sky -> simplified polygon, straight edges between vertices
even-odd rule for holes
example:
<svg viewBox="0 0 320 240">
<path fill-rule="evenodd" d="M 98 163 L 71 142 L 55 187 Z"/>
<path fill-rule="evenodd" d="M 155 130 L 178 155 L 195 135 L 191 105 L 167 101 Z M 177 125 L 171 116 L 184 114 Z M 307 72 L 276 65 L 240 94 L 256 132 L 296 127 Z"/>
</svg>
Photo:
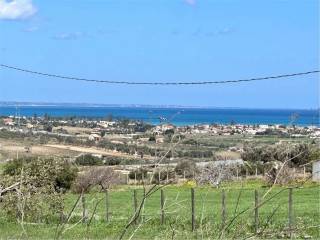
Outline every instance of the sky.
<svg viewBox="0 0 320 240">
<path fill-rule="evenodd" d="M 309 71 L 319 69 L 319 0 L 313 0 L 183 0 L 66 0 L 62 1 L 40 0 L 0 0 L 0 63 L 42 72 L 85 78 L 116 81 L 172 82 L 177 81 L 223 81 Z M 133 86 L 78 82 L 62 79 L 49 78 L 18 72 L 0 67 L 0 101 L 14 101 L 70 103 L 136 104 L 257 108 L 301 108 L 306 109 L 319 107 L 319 74 L 283 79 L 226 85 L 182 86 Z"/>
</svg>

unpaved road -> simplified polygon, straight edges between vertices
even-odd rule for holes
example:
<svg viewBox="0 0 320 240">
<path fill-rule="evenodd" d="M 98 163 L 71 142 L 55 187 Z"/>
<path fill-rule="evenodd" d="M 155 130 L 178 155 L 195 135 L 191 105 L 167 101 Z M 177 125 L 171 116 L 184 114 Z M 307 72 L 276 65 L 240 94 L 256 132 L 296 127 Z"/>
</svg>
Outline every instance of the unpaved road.
<svg viewBox="0 0 320 240">
<path fill-rule="evenodd" d="M 52 148 L 60 149 L 78 152 L 80 153 L 84 153 L 97 154 L 113 156 L 130 158 L 134 157 L 134 156 L 119 152 L 115 152 L 110 150 L 101 149 L 92 147 L 84 147 L 68 145 L 54 144 L 46 144 L 48 145 L 44 145 L 44 146 Z"/>
</svg>

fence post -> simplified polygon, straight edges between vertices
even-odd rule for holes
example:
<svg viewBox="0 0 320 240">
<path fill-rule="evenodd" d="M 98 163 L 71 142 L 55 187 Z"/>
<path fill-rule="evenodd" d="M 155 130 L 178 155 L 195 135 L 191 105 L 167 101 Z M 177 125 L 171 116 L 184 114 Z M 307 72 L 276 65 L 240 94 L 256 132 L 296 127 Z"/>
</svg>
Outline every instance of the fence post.
<svg viewBox="0 0 320 240">
<path fill-rule="evenodd" d="M 105 194 L 106 199 L 105 200 L 106 214 L 105 218 L 106 216 L 106 222 L 109 222 L 109 194 L 108 189 L 106 189 Z"/>
<path fill-rule="evenodd" d="M 223 188 L 222 193 L 222 211 L 221 215 L 222 214 L 221 218 L 222 224 L 222 229 L 225 225 L 226 221 L 226 198 L 225 191 Z"/>
<path fill-rule="evenodd" d="M 169 179 L 169 175 L 168 170 L 167 168 L 167 172 L 166 175 L 167 173 L 166 178 L 166 182 L 168 185 Z"/>
<path fill-rule="evenodd" d="M 88 213 L 86 207 L 86 202 L 85 193 L 84 195 L 83 193 L 81 198 L 83 211 L 82 218 L 82 223 L 86 223 L 88 218 Z"/>
<path fill-rule="evenodd" d="M 255 171 L 255 176 L 257 179 L 258 175 L 258 168 L 256 166 Z"/>
<path fill-rule="evenodd" d="M 66 219 L 66 217 L 64 213 L 63 206 L 62 209 L 60 211 L 60 223 L 62 223 L 60 224 L 65 223 Z"/>
<path fill-rule="evenodd" d="M 289 230 L 290 238 L 292 237 L 292 233 L 293 221 L 293 201 L 292 197 L 293 189 L 291 188 L 289 188 L 288 206 L 288 214 L 289 226 Z"/>
<path fill-rule="evenodd" d="M 259 232 L 258 231 L 259 221 L 259 209 L 258 211 L 259 205 L 259 200 L 258 191 L 259 190 L 255 189 L 255 212 L 254 210 L 255 214 L 254 222 L 255 224 L 255 233 Z"/>
<path fill-rule="evenodd" d="M 129 174 L 127 174 L 126 177 L 126 183 L 128 186 L 129 182 Z"/>
<path fill-rule="evenodd" d="M 165 198 L 163 189 L 161 189 L 160 194 L 160 199 L 161 197 L 160 201 L 161 217 L 161 224 L 164 224 L 165 219 L 164 210 L 164 206 Z"/>
<path fill-rule="evenodd" d="M 191 188 L 191 215 L 192 231 L 196 230 L 195 229 L 195 199 L 194 192 L 194 188 Z"/>
<path fill-rule="evenodd" d="M 159 170 L 158 179 L 160 185 L 161 179 L 161 171 Z"/>
<path fill-rule="evenodd" d="M 135 185 L 137 185 L 137 175 L 135 171 Z"/>
<path fill-rule="evenodd" d="M 135 188 L 133 192 L 133 197 L 134 211 L 134 217 L 136 217 L 138 207 L 137 200 L 137 191 Z M 135 219 L 134 223 L 137 223 L 137 219 Z"/>
</svg>

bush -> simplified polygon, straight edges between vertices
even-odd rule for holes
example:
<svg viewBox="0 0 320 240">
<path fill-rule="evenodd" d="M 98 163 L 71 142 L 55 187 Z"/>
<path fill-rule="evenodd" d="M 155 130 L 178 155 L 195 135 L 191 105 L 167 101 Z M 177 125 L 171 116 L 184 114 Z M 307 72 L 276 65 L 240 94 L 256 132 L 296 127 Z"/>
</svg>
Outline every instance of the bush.
<svg viewBox="0 0 320 240">
<path fill-rule="evenodd" d="M 116 157 L 105 157 L 104 160 L 104 164 L 110 166 L 119 165 L 121 163 L 121 159 Z"/>
<path fill-rule="evenodd" d="M 64 163 L 62 167 L 64 169 L 58 173 L 56 178 L 55 181 L 55 185 L 57 189 L 61 189 L 66 190 L 70 189 L 72 184 L 76 178 L 78 173 L 78 169 L 74 166 L 68 163 Z"/>
<path fill-rule="evenodd" d="M 284 164 L 280 162 L 274 162 L 267 165 L 269 165 L 269 169 L 266 174 L 266 180 L 267 182 L 270 186 L 274 184 L 282 185 L 286 185 L 294 181 L 294 175 L 295 177 L 294 170 L 290 168 L 286 165 L 282 166 Z"/>
<path fill-rule="evenodd" d="M 159 170 L 155 172 L 153 176 L 152 183 L 156 184 L 160 184 L 162 182 L 166 182 L 167 180 L 171 183 L 175 180 L 175 173 L 174 169 L 159 169 Z M 160 176 L 160 180 L 159 182 L 159 178 Z M 167 178 L 168 176 L 168 179 Z"/>
<path fill-rule="evenodd" d="M 5 164 L 4 163 L 3 170 L 3 174 L 6 175 L 12 176 L 17 175 L 19 175 L 21 171 L 23 164 L 27 160 L 23 159 L 19 160 L 15 159 L 11 161 L 10 161 Z"/>
<path fill-rule="evenodd" d="M 311 146 L 307 144 L 303 143 L 304 144 L 282 144 L 271 146 L 265 145 L 255 146 L 249 145 L 244 147 L 244 151 L 241 155 L 242 159 L 249 162 L 262 162 L 264 163 L 278 161 L 283 162 L 291 158 L 289 165 L 294 165 L 298 166 L 306 163 L 310 160 L 311 150 Z"/>
<path fill-rule="evenodd" d="M 188 160 L 182 160 L 184 161 L 180 161 L 176 166 L 174 170 L 177 174 L 181 176 L 185 176 L 187 178 L 192 178 L 196 171 L 197 172 L 198 170 L 195 162 Z"/>
<path fill-rule="evenodd" d="M 129 176 L 130 179 L 142 180 L 143 178 L 146 179 L 147 177 L 147 169 L 141 168 L 140 168 L 130 171 Z"/>
<path fill-rule="evenodd" d="M 16 160 L 8 162 L 4 167 L 5 170 L 0 178 L 0 185 L 2 189 L 8 188 L 10 186 L 9 190 L 2 194 L 0 204 L 1 209 L 5 211 L 7 215 L 13 218 L 19 218 L 23 215 L 25 220 L 28 221 L 47 222 L 62 211 L 64 203 L 61 192 L 70 187 L 71 183 L 74 179 L 77 171 L 68 163 L 60 160 L 47 158 L 27 158 L 29 159 Z M 13 187 L 18 185 L 19 191 L 17 191 L 17 187 Z"/>
<path fill-rule="evenodd" d="M 149 141 L 151 141 L 155 142 L 156 140 L 155 136 L 150 136 L 149 139 Z"/>
<path fill-rule="evenodd" d="M 90 191 L 90 189 L 96 186 L 100 186 L 101 190 L 105 190 L 111 187 L 111 186 L 119 183 L 119 174 L 114 171 L 113 169 L 105 167 L 93 167 L 78 176 L 73 187 L 73 191 L 76 193 L 85 193 Z"/>
<path fill-rule="evenodd" d="M 103 163 L 102 159 L 98 157 L 94 156 L 90 154 L 86 154 L 82 155 L 76 158 L 75 163 L 82 166 L 87 166 L 102 165 Z"/>
<path fill-rule="evenodd" d="M 39 183 L 45 179 L 47 182 L 51 178 L 53 185 L 57 191 L 70 189 L 71 186 L 77 175 L 78 169 L 71 164 L 62 160 L 47 159 L 35 158 L 24 158 L 17 160 L 19 159 L 12 160 L 4 164 L 3 171 L 3 175 L 10 176 L 14 178 L 18 178 L 21 174 L 23 168 L 23 173 L 27 172 L 29 174 L 35 179 L 35 184 L 39 185 Z M 52 164 L 52 168 L 45 169 L 47 170 L 41 173 L 39 172 L 42 167 L 46 167 L 46 165 L 49 165 Z M 41 163 L 44 166 L 40 166 Z"/>
</svg>

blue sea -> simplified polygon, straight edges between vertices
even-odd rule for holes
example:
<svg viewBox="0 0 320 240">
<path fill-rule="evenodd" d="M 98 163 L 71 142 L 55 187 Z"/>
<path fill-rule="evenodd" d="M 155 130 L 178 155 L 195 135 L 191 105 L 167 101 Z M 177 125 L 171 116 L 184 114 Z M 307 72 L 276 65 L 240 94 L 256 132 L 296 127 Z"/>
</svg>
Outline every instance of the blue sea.
<svg viewBox="0 0 320 240">
<path fill-rule="evenodd" d="M 190 108 L 174 107 L 170 108 L 152 107 L 112 107 L 70 106 L 0 106 L 0 116 L 7 116 L 11 115 L 30 116 L 36 115 L 41 116 L 47 114 L 51 116 L 68 117 L 72 116 L 85 117 L 105 117 L 111 115 L 117 118 L 126 118 L 140 120 L 154 124 L 158 124 L 162 121 L 166 121 L 176 125 L 207 124 L 216 123 L 227 124 L 233 122 L 241 124 L 283 124 L 285 125 L 292 124 L 305 126 L 310 125 L 319 125 L 319 110 L 296 110 L 292 109 L 284 110 L 260 109 L 242 109 L 220 108 Z"/>
</svg>

